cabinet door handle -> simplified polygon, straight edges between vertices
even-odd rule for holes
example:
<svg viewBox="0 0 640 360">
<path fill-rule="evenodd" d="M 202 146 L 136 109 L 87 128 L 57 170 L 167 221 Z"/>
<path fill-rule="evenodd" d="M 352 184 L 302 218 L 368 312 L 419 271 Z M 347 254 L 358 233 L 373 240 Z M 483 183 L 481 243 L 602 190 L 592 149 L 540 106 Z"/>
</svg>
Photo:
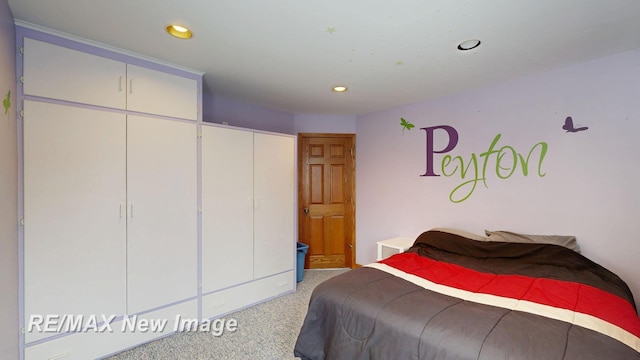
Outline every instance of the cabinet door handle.
<svg viewBox="0 0 640 360">
<path fill-rule="evenodd" d="M 130 205 L 130 215 L 132 219 L 134 216 L 134 205 L 132 202 Z"/>
<path fill-rule="evenodd" d="M 129 93 L 132 94 L 133 94 L 133 79 L 130 79 L 129 84 Z"/>
<path fill-rule="evenodd" d="M 119 92 L 122 92 L 123 88 L 123 78 L 121 75 L 119 78 L 119 83 L 118 88 Z"/>
<path fill-rule="evenodd" d="M 124 208 L 123 204 L 120 204 L 119 209 L 120 214 L 120 218 L 124 217 Z"/>
</svg>

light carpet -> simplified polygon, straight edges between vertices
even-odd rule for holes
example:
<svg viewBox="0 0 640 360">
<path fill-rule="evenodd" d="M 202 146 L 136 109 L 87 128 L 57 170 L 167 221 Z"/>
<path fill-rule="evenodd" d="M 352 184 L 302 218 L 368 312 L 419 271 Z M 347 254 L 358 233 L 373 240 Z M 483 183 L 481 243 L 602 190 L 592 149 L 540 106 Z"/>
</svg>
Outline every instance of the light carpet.
<svg viewBox="0 0 640 360">
<path fill-rule="evenodd" d="M 336 275 L 347 271 L 348 269 L 324 269 L 320 270 L 305 270 L 303 281 L 297 284 L 297 291 L 225 316 L 224 319 L 236 319 L 239 327 L 233 332 L 226 332 L 220 336 L 214 336 L 212 332 L 200 331 L 180 332 L 117 354 L 106 359 L 113 360 L 151 360 L 164 359 L 207 360 L 211 359 L 230 360 L 283 360 L 296 359 L 293 354 L 294 345 L 306 314 L 311 292 L 319 283 Z"/>
</svg>

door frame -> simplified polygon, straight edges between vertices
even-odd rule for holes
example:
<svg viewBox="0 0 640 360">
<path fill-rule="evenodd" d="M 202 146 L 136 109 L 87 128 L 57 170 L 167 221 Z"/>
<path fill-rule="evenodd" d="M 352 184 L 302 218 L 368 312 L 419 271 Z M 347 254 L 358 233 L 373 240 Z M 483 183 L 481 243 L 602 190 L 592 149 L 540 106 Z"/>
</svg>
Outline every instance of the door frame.
<svg viewBox="0 0 640 360">
<path fill-rule="evenodd" d="M 345 266 L 349 268 L 353 268 L 357 267 L 356 260 L 356 233 L 355 229 L 356 225 L 356 175 L 355 171 L 356 167 L 356 134 L 350 133 L 298 133 L 297 154 L 297 163 L 298 199 L 297 203 L 298 207 L 297 212 L 298 241 L 301 242 L 303 235 L 303 226 L 302 222 L 305 217 L 304 210 L 303 193 L 303 174 L 304 158 L 303 154 L 304 150 L 302 145 L 305 138 L 350 138 L 352 143 L 352 169 L 350 169 L 353 179 L 351 193 L 351 206 L 345 209 L 345 213 L 348 211 L 351 218 L 349 229 L 345 229 L 345 234 L 349 233 L 351 240 L 351 244 L 346 244 L 350 249 L 350 254 L 345 253 Z M 305 257 L 305 268 L 308 268 L 309 253 Z"/>
</svg>

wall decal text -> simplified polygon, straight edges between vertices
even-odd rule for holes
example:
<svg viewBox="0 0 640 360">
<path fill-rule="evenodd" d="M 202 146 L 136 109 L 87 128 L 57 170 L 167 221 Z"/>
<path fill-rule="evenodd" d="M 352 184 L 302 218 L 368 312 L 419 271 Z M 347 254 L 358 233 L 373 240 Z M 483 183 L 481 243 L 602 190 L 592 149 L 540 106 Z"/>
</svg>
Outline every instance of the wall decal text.
<svg viewBox="0 0 640 360">
<path fill-rule="evenodd" d="M 506 145 L 498 147 L 498 143 L 503 135 L 497 134 L 489 145 L 486 151 L 479 154 L 471 153 L 467 161 L 460 155 L 453 156 L 448 154 L 443 156 L 440 162 L 440 173 L 448 178 L 459 174 L 463 182 L 456 186 L 449 194 L 449 200 L 455 203 L 463 202 L 471 196 L 480 182 L 488 189 L 487 179 L 488 171 L 494 173 L 498 179 L 509 179 L 519 168 L 523 176 L 528 176 L 530 167 L 537 165 L 537 175 L 542 178 L 546 175 L 541 168 L 548 149 L 548 144 L 544 142 L 539 142 L 532 146 L 525 157 L 512 146 Z M 420 176 L 428 176 L 432 177 L 441 175 L 435 172 L 434 167 L 435 162 L 434 155 L 447 153 L 451 151 L 457 146 L 459 139 L 458 131 L 451 126 L 445 125 L 421 128 L 426 133 L 426 172 Z M 447 145 L 442 149 L 434 149 L 434 136 L 438 130 L 441 135 L 444 130 L 448 138 Z M 489 163 L 494 164 L 491 168 Z"/>
</svg>

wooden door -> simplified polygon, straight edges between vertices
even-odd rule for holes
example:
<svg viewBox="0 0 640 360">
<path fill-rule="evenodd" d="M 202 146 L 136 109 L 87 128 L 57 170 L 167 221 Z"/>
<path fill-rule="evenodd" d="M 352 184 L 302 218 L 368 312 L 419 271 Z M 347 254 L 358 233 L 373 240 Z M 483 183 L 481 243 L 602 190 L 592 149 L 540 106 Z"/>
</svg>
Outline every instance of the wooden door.
<svg viewBox="0 0 640 360">
<path fill-rule="evenodd" d="M 355 134 L 299 134 L 299 213 L 299 242 L 309 245 L 305 261 L 305 268 L 330 268 L 353 267 L 355 262 L 355 156 Z"/>
</svg>

